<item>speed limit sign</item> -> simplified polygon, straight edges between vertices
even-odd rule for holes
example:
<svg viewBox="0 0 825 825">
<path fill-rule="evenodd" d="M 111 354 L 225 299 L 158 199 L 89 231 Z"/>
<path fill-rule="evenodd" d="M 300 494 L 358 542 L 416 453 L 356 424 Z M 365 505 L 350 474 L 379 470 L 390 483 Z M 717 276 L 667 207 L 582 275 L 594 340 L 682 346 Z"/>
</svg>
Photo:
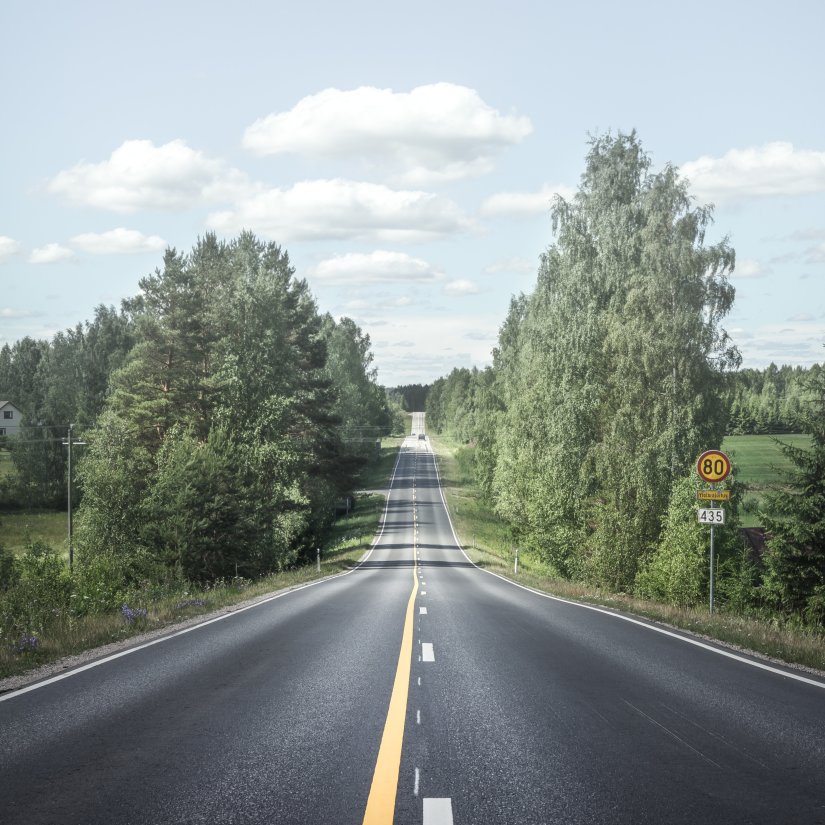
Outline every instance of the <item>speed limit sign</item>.
<svg viewBox="0 0 825 825">
<path fill-rule="evenodd" d="M 723 481 L 729 474 L 731 470 L 731 464 L 727 455 L 720 451 L 716 450 L 710 450 L 701 454 L 697 462 L 697 470 L 700 476 L 705 482 L 714 483 Z"/>
</svg>

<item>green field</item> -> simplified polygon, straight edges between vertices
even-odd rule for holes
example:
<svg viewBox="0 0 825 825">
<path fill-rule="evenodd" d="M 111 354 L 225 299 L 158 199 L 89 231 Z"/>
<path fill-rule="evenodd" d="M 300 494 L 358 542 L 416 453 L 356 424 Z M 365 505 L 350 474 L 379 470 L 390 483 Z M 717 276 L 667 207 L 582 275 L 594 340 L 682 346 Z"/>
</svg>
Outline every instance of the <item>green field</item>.
<svg viewBox="0 0 825 825">
<path fill-rule="evenodd" d="M 777 436 L 761 435 L 751 435 L 729 436 L 723 440 L 722 448 L 732 459 L 736 479 L 746 485 L 747 491 L 744 496 L 740 518 L 743 527 L 762 527 L 759 510 L 764 507 L 765 493 L 781 487 L 784 482 L 783 471 L 793 468 L 791 462 L 783 453 L 779 442 L 802 448 L 809 448 L 811 440 L 809 435 L 790 434 Z"/>
<path fill-rule="evenodd" d="M 8 477 L 14 473 L 14 467 L 11 459 L 11 455 L 8 450 L 0 450 L 0 479 Z"/>
<path fill-rule="evenodd" d="M 20 512 L 0 512 L 0 544 L 15 553 L 20 553 L 30 541 L 40 540 L 60 551 L 68 560 L 67 525 L 67 515 L 65 511 L 48 511 L 35 510 Z"/>
</svg>

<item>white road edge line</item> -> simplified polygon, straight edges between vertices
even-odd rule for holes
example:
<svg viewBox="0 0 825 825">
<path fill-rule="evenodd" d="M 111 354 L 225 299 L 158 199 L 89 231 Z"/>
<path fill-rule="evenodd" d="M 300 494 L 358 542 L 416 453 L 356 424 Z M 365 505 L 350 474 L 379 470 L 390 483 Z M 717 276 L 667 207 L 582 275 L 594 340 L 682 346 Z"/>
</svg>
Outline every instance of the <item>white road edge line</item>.
<svg viewBox="0 0 825 825">
<path fill-rule="evenodd" d="M 161 637 L 110 655 L 49 678 L 4 694 L 0 694 L 0 703 L 24 694 L 71 677 L 83 672 L 131 654 L 229 618 L 310 587 L 326 583 L 351 574 L 360 568 L 369 558 L 384 534 L 389 504 L 397 471 L 403 452 L 403 446 L 399 451 L 387 491 L 384 511 L 382 515 L 380 530 L 374 539 L 369 549 L 353 568 L 347 571 L 329 576 L 276 594 L 254 603 Z"/>
<path fill-rule="evenodd" d="M 423 825 L 453 825 L 453 817 L 451 803 L 451 798 L 423 798 Z"/>
<path fill-rule="evenodd" d="M 467 555 L 457 536 L 446 504 L 435 454 L 431 453 L 435 470 L 439 491 L 455 543 L 468 562 L 478 569 L 497 578 L 506 583 L 544 598 L 600 613 L 612 618 L 628 622 L 738 662 L 825 690 L 825 682 L 819 681 L 747 658 L 657 626 L 595 606 L 569 600 L 542 592 L 518 583 L 475 564 Z"/>
</svg>

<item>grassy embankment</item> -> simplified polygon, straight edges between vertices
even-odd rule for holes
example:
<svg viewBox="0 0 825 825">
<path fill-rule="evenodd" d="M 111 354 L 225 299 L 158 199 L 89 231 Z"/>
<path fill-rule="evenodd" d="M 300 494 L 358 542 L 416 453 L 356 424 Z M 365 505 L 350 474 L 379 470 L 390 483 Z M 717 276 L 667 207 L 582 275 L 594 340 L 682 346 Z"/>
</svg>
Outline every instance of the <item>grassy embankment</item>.
<svg viewBox="0 0 825 825">
<path fill-rule="evenodd" d="M 67 523 L 67 515 L 65 510 L 59 511 L 33 509 L 25 511 L 0 512 L 0 544 L 15 553 L 21 553 L 30 541 L 40 540 L 50 545 L 68 560 Z M 12 476 L 15 472 L 10 453 L 6 450 L 0 450 L 0 480 Z"/>
<path fill-rule="evenodd" d="M 558 579 L 538 560 L 526 554 L 520 554 L 518 575 L 514 575 L 514 543 L 507 525 L 496 516 L 473 477 L 471 448 L 462 447 L 449 437 L 430 435 L 430 441 L 438 459 L 446 500 L 459 538 L 470 558 L 479 566 L 528 586 L 563 598 L 599 605 L 661 622 L 787 662 L 825 670 L 825 635 L 785 624 L 777 619 L 757 619 L 720 612 L 710 615 L 706 608 L 682 608 L 636 598 L 625 594 L 616 594 L 579 583 Z M 742 468 L 747 463 L 737 457 Z"/>
<path fill-rule="evenodd" d="M 96 647 L 170 625 L 191 617 L 228 608 L 236 604 L 341 572 L 353 566 L 370 546 L 382 514 L 385 500 L 383 494 L 358 494 L 353 512 L 337 520 L 321 553 L 321 573 L 317 572 L 315 562 L 253 581 L 236 579 L 220 582 L 205 588 L 188 587 L 151 602 L 132 602 L 131 608 L 148 608 L 148 617 L 128 624 L 120 613 L 98 614 L 75 618 L 67 616 L 55 621 L 39 639 L 38 650 L 18 654 L 8 645 L 0 645 L 0 678 L 22 673 L 39 665 Z M 362 477 L 360 486 L 365 490 L 385 488 L 388 482 L 402 438 L 383 438 L 380 460 L 369 466 Z M 64 513 L 61 528 L 66 529 Z"/>
<path fill-rule="evenodd" d="M 784 455 L 778 442 L 789 444 L 795 447 L 806 448 L 810 446 L 810 435 L 789 434 L 774 437 L 766 435 L 751 435 L 729 436 L 723 441 L 722 448 L 731 458 L 737 476 L 747 487 L 740 515 L 740 520 L 743 527 L 759 527 L 763 525 L 759 512 L 765 506 L 764 493 L 780 487 L 784 482 L 783 471 L 792 468 L 790 460 Z"/>
</svg>

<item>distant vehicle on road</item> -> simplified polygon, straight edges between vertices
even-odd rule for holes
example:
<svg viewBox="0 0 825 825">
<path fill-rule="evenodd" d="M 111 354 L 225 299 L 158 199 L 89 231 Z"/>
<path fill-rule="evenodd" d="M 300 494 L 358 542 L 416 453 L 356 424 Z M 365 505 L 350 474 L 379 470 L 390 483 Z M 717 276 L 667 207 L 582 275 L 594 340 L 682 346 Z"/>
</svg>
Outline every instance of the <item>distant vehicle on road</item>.
<svg viewBox="0 0 825 825">
<path fill-rule="evenodd" d="M 418 435 L 418 439 L 420 440 L 424 440 L 426 439 L 426 435 L 423 433 L 419 433 Z"/>
</svg>

